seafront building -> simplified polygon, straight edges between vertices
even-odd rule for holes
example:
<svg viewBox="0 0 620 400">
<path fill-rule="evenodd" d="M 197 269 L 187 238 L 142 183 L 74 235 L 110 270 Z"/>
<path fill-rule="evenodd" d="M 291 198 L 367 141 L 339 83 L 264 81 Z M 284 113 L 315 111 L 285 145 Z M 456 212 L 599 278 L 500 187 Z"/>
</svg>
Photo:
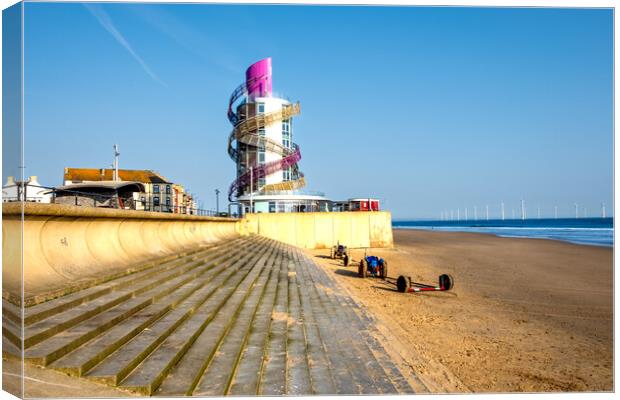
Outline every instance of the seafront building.
<svg viewBox="0 0 620 400">
<path fill-rule="evenodd" d="M 378 199 L 370 198 L 354 198 L 344 201 L 336 201 L 332 202 L 332 211 L 378 211 L 380 210 L 379 206 L 380 202 Z"/>
<path fill-rule="evenodd" d="M 38 176 L 32 176 L 26 181 L 15 180 L 13 176 L 7 176 L 7 182 L 3 185 L 2 192 L 2 202 L 25 201 L 43 203 L 51 203 L 51 195 L 48 193 L 49 189 L 41 185 L 38 181 Z"/>
<path fill-rule="evenodd" d="M 288 100 L 274 95 L 272 89 L 272 67 L 271 58 L 267 58 L 253 64 L 247 69 L 245 82 L 236 89 L 230 97 L 228 109 L 228 118 L 234 127 L 229 137 L 228 151 L 236 166 L 236 180 L 230 185 L 228 200 L 239 205 L 240 213 L 308 212 L 313 211 L 331 211 L 330 200 L 321 193 L 302 190 L 306 183 L 305 178 L 298 165 L 301 158 L 300 148 L 294 141 L 294 130 L 293 117 L 300 113 L 300 103 L 292 103 Z"/>
<path fill-rule="evenodd" d="M 196 212 L 196 204 L 193 198 L 182 185 L 172 182 L 160 174 L 151 170 L 134 170 L 118 169 L 118 174 L 116 178 L 114 169 L 70 168 L 65 168 L 63 178 L 63 186 L 56 189 L 55 196 L 68 198 L 57 202 L 70 202 L 73 196 L 77 205 L 109 207 L 172 213 L 192 214 Z"/>
</svg>

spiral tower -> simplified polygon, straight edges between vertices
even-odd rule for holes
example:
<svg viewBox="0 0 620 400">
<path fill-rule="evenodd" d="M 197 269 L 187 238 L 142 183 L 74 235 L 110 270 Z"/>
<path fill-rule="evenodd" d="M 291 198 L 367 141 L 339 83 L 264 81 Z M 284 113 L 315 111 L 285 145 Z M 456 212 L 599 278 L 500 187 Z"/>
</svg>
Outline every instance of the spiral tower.
<svg viewBox="0 0 620 400">
<path fill-rule="evenodd" d="M 229 99 L 227 115 L 233 127 L 228 139 L 228 153 L 237 166 L 237 176 L 230 186 L 228 195 L 229 201 L 236 201 L 243 207 L 241 212 L 289 212 L 326 210 L 329 200 L 319 193 L 302 192 L 299 189 L 305 186 L 305 178 L 298 165 L 301 155 L 299 146 L 293 142 L 293 118 L 300 113 L 300 105 L 273 95 L 271 58 L 266 58 L 253 64 L 246 70 L 246 81 L 235 89 Z"/>
</svg>

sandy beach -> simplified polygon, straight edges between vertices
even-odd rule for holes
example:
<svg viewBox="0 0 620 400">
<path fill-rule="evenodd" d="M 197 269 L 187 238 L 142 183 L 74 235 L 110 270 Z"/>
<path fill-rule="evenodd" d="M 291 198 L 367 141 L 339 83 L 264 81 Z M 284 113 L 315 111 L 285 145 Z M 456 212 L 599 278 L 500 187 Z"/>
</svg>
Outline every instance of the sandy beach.
<svg viewBox="0 0 620 400">
<path fill-rule="evenodd" d="M 613 252 L 611 248 L 578 245 L 549 240 L 503 238 L 481 234 L 435 232 L 410 230 L 394 230 L 395 248 L 370 250 L 369 254 L 378 255 L 389 261 L 389 276 L 407 275 L 417 282 L 436 284 L 441 273 L 449 273 L 455 278 L 455 288 L 449 292 L 433 292 L 421 294 L 400 294 L 378 279 L 361 279 L 357 277 L 357 266 L 365 250 L 350 250 L 354 265 L 344 268 L 342 261 L 328 259 L 329 250 L 310 250 L 320 265 L 333 273 L 342 286 L 376 318 L 381 331 L 388 339 L 390 353 L 400 360 L 401 368 L 414 372 L 431 392 L 520 392 L 613 391 Z"/>
</svg>

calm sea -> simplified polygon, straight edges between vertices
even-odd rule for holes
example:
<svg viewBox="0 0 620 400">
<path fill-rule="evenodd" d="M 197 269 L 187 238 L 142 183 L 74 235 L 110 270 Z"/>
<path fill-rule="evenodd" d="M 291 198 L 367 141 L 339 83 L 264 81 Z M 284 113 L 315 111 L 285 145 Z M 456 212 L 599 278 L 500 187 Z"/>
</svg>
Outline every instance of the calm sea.
<svg viewBox="0 0 620 400">
<path fill-rule="evenodd" d="M 435 221 L 416 221 L 394 220 L 392 224 L 395 229 L 415 229 L 460 232 L 471 232 L 491 234 L 503 237 L 537 238 L 558 240 L 580 244 L 603 246 L 613 246 L 613 218 L 568 218 L 564 219 L 533 219 L 519 220 Z"/>
</svg>

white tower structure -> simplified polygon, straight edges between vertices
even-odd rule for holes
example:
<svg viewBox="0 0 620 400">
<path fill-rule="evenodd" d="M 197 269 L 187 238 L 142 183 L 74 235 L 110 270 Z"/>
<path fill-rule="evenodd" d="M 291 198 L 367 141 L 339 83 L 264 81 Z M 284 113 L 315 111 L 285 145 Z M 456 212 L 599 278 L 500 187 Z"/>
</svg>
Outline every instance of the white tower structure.
<svg viewBox="0 0 620 400">
<path fill-rule="evenodd" d="M 251 65 L 246 72 L 246 81 L 234 91 L 229 100 L 228 117 L 234 128 L 229 137 L 228 152 L 237 165 L 237 178 L 232 184 L 229 191 L 229 201 L 237 201 L 244 213 L 253 212 L 269 213 L 278 212 L 295 212 L 328 211 L 330 201 L 321 193 L 298 190 L 305 185 L 305 178 L 297 166 L 301 156 L 300 148 L 293 142 L 293 119 L 300 111 L 299 103 L 292 104 L 289 100 L 274 96 L 272 92 L 272 75 L 271 58 L 266 58 Z M 241 103 L 234 107 L 240 99 Z"/>
</svg>

